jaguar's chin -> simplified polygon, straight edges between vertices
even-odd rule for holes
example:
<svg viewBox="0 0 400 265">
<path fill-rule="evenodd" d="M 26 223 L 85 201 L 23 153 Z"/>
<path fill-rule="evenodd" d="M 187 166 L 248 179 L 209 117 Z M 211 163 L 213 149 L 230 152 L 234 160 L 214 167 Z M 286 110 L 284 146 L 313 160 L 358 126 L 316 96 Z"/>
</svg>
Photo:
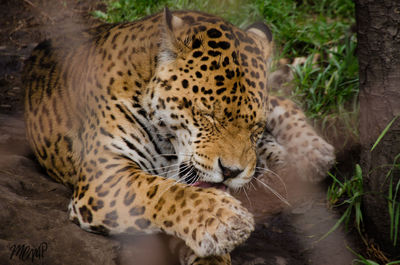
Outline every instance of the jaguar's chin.
<svg viewBox="0 0 400 265">
<path fill-rule="evenodd" d="M 228 187 L 225 184 L 221 183 L 216 183 L 200 181 L 196 181 L 192 186 L 200 187 L 205 188 L 216 188 L 225 191 L 227 191 Z"/>
</svg>

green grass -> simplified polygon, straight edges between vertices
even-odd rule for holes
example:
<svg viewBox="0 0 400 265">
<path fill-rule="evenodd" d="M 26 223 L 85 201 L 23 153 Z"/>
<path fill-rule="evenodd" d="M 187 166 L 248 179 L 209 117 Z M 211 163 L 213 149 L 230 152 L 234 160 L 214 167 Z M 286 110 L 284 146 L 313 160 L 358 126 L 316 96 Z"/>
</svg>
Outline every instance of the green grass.
<svg viewBox="0 0 400 265">
<path fill-rule="evenodd" d="M 362 238 L 364 237 L 362 205 L 362 201 L 365 194 L 363 190 L 363 174 L 359 165 L 356 165 L 355 173 L 351 178 L 341 181 L 334 175 L 330 173 L 329 174 L 333 182 L 328 188 L 327 195 L 327 202 L 333 207 L 342 209 L 343 213 L 342 215 L 331 229 L 318 240 L 323 240 L 343 224 L 347 230 L 355 227 Z M 397 245 L 399 233 L 400 207 L 399 194 L 400 188 L 400 179 L 397 183 L 393 181 L 393 171 L 396 169 L 400 169 L 400 153 L 395 158 L 386 175 L 386 179 L 389 179 L 389 184 L 388 195 L 386 196 L 382 194 L 387 199 L 390 222 L 390 239 L 395 247 Z M 376 265 L 380 263 L 365 258 L 361 255 L 354 252 L 353 250 L 348 249 L 360 258 L 353 261 L 355 264 Z M 387 265 L 400 264 L 400 260 L 384 263 Z"/>
<path fill-rule="evenodd" d="M 387 167 L 389 168 L 385 178 L 385 182 L 389 179 L 389 185 L 387 198 L 388 204 L 388 211 L 390 219 L 390 238 L 394 246 L 396 246 L 398 241 L 398 237 L 400 233 L 399 229 L 400 227 L 400 192 L 400 179 L 398 179 L 396 184 L 394 177 L 394 171 L 400 171 L 400 153 L 395 156 L 391 165 L 384 165 L 381 167 Z M 400 116 L 398 115 L 393 118 L 383 130 L 373 145 L 370 151 L 372 152 L 379 144 L 385 136 L 393 124 Z"/>
<path fill-rule="evenodd" d="M 281 50 L 282 56 L 289 57 L 306 56 L 312 53 L 316 50 L 321 51 L 324 49 L 333 47 L 349 33 L 349 28 L 354 22 L 354 3 L 350 0 L 304 0 L 302 5 L 297 3 L 300 1 L 286 0 L 255 0 L 257 5 L 263 18 L 267 21 L 273 32 L 276 41 Z"/>
<path fill-rule="evenodd" d="M 303 107 L 310 118 L 324 119 L 326 117 L 335 117 L 340 116 L 342 112 L 351 112 L 356 114 L 355 106 L 347 103 L 353 101 L 358 93 L 358 62 L 355 55 L 356 43 L 356 35 L 349 30 L 355 22 L 354 15 L 354 3 L 350 0 L 304 0 L 300 6 L 299 1 L 288 0 L 256 0 L 260 13 L 271 28 L 279 51 L 279 57 L 292 58 L 301 56 L 306 58 L 306 63 L 292 67 L 294 75 L 293 89 L 291 96 Z"/>
<path fill-rule="evenodd" d="M 325 51 L 325 56 L 320 56 L 319 52 L 314 52 L 308 56 L 304 64 L 292 67 L 294 75 L 294 85 L 293 94 L 294 98 L 302 104 L 309 117 L 314 118 L 320 118 L 326 115 L 339 112 L 340 108 L 353 99 L 358 93 L 358 64 L 355 56 L 356 42 L 354 36 L 345 40 L 344 44 L 339 44 L 333 49 Z M 321 58 L 315 62 L 313 61 L 316 56 Z"/>
<path fill-rule="evenodd" d="M 109 22 L 132 21 L 162 10 L 166 6 L 173 10 L 178 10 L 182 9 L 191 10 L 196 10 L 218 15 L 224 18 L 234 24 L 241 27 L 248 25 L 253 22 L 262 19 L 255 4 L 250 1 L 242 0 L 223 0 L 219 1 L 205 0 L 179 0 L 175 1 L 171 0 L 118 0 L 112 1 L 106 1 L 107 5 L 107 12 L 97 11 L 93 12 L 95 16 Z"/>
<path fill-rule="evenodd" d="M 363 219 L 361 203 L 362 203 L 362 198 L 365 194 L 363 191 L 363 174 L 368 174 L 368 172 L 362 172 L 360 167 L 357 163 L 354 176 L 349 179 L 345 179 L 341 182 L 334 174 L 328 173 L 332 180 L 332 184 L 328 187 L 327 196 L 327 200 L 330 205 L 334 207 L 341 207 L 344 211 L 342 215 L 336 223 L 321 239 L 326 237 L 344 223 L 346 228 L 355 227 L 363 239 Z M 388 181 L 387 195 L 383 193 L 378 194 L 387 199 L 388 211 L 390 226 L 390 239 L 395 248 L 398 244 L 400 232 L 400 178 L 395 179 L 395 171 L 400 172 L 400 153 L 394 156 L 392 164 L 386 165 L 382 165 L 378 168 L 382 169 L 387 168 L 387 172 L 384 180 L 382 186 Z M 395 116 L 382 131 L 373 145 L 370 151 L 373 152 L 385 136 L 390 129 L 392 125 L 400 116 Z M 374 261 L 365 258 L 351 250 L 356 255 L 361 259 L 355 260 L 355 264 L 361 264 L 372 265 L 379 264 Z M 399 260 L 386 263 L 387 265 L 400 264 Z"/>
<path fill-rule="evenodd" d="M 357 253 L 355 251 L 348 247 L 349 250 L 360 259 L 357 259 L 353 260 L 353 264 L 360 265 L 382 265 L 372 260 L 368 259 Z M 400 261 L 399 260 L 395 260 L 397 261 L 388 262 L 383 265 L 399 265 L 400 263 Z"/>
<path fill-rule="evenodd" d="M 360 234 L 361 233 L 363 221 L 361 207 L 363 193 L 363 173 L 358 163 L 355 167 L 355 174 L 349 179 L 344 178 L 344 181 L 340 181 L 336 176 L 331 173 L 328 173 L 332 180 L 332 184 L 328 187 L 327 196 L 327 200 L 330 205 L 334 207 L 341 207 L 345 209 L 342 216 L 335 225 L 324 237 L 332 232 L 339 227 L 340 224 L 344 222 L 347 229 L 350 222 L 354 220 L 354 225 Z M 381 168 L 388 168 L 384 182 L 389 181 L 387 195 L 381 194 L 388 200 L 388 211 L 390 219 L 390 238 L 394 246 L 397 245 L 400 232 L 400 179 L 396 182 L 394 178 L 394 173 L 396 170 L 400 170 L 400 154 L 398 154 L 394 157 L 392 165 L 382 165 Z M 396 116 L 388 124 L 380 134 L 370 150 L 372 152 L 377 147 L 391 127 L 394 122 L 400 117 Z"/>
<path fill-rule="evenodd" d="M 397 245 L 399 233 L 400 223 L 400 198 L 399 200 L 400 194 L 399 195 L 400 187 L 400 178 L 396 183 L 394 179 L 394 174 L 393 174 L 395 170 L 400 171 L 400 154 L 398 154 L 394 157 L 392 165 L 388 165 L 389 169 L 387 173 L 385 178 L 385 182 L 389 179 L 389 186 L 387 199 L 388 201 L 388 209 L 390 220 L 390 238 L 393 243 L 393 247 Z M 371 153 L 382 140 L 393 124 L 400 116 L 399 115 L 394 117 L 384 129 L 378 137 L 371 149 Z"/>
<path fill-rule="evenodd" d="M 400 170 L 400 153 L 394 159 L 394 161 L 386 176 L 387 179 L 389 179 L 389 188 L 387 200 L 388 200 L 388 209 L 390 220 L 390 238 L 393 243 L 393 246 L 396 246 L 398 241 L 400 222 L 400 198 L 399 200 L 400 194 L 399 195 L 400 187 L 400 178 L 395 184 L 393 177 L 393 170 Z"/>
<path fill-rule="evenodd" d="M 152 0 L 143 0 L 139 1 L 135 0 L 121 0 L 117 1 L 104 1 L 107 5 L 107 11 L 105 12 L 97 10 L 92 14 L 96 17 L 111 23 L 125 21 L 132 21 L 140 18 L 144 16 L 149 15 L 159 10 L 161 6 L 164 1 Z"/>
<path fill-rule="evenodd" d="M 363 217 L 361 208 L 363 192 L 363 178 L 361 168 L 357 163 L 354 175 L 349 179 L 345 179 L 344 181 L 340 181 L 336 176 L 330 173 L 329 174 L 333 181 L 331 185 L 328 189 L 327 195 L 327 199 L 330 205 L 334 207 L 340 207 L 344 209 L 344 211 L 342 215 L 336 223 L 321 239 L 325 238 L 339 227 L 343 222 L 347 230 L 351 227 L 356 227 L 357 231 L 361 233 L 363 221 Z"/>
</svg>

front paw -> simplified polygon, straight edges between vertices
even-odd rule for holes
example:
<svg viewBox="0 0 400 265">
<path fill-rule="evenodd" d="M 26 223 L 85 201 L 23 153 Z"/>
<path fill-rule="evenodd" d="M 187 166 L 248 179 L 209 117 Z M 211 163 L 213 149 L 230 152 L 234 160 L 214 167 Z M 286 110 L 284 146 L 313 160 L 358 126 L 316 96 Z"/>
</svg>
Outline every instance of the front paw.
<svg viewBox="0 0 400 265">
<path fill-rule="evenodd" d="M 192 219 L 193 227 L 184 239 L 187 245 L 200 257 L 217 256 L 221 256 L 232 251 L 238 245 L 244 242 L 250 235 L 254 228 L 254 220 L 252 215 L 242 206 L 240 202 L 228 194 L 219 190 L 209 189 L 202 194 L 203 198 L 201 204 L 196 207 L 198 210 Z"/>
</svg>

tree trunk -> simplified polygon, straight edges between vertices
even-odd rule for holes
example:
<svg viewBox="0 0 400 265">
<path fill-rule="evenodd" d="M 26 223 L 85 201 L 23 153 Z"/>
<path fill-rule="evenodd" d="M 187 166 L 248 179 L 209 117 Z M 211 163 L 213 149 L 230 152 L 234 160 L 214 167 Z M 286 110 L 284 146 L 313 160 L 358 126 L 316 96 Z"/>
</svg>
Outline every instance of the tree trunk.
<svg viewBox="0 0 400 265">
<path fill-rule="evenodd" d="M 364 190 L 367 194 L 364 198 L 364 212 L 366 219 L 367 234 L 375 238 L 385 250 L 395 250 L 390 240 L 390 220 L 388 212 L 388 202 L 387 198 L 390 180 L 386 176 L 394 161 L 395 156 L 400 153 L 400 117 L 396 120 L 377 147 L 371 153 L 371 148 L 383 130 L 396 116 L 400 115 L 400 1 L 394 0 L 356 0 L 356 19 L 357 23 L 360 90 L 359 96 L 360 108 L 360 121 L 359 125 L 361 148 L 361 163 L 364 179 Z M 398 183 L 400 176 L 400 170 L 395 170 L 393 174 L 393 183 Z M 397 251 L 400 247 L 400 238 L 397 243 Z M 400 199 L 396 198 L 399 204 Z"/>
</svg>

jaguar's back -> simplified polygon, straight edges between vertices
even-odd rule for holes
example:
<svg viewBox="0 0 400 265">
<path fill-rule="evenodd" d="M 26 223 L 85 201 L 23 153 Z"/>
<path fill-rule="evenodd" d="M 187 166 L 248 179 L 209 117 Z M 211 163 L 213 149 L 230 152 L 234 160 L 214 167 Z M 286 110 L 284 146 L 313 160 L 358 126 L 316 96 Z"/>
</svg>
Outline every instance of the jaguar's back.
<svg viewBox="0 0 400 265">
<path fill-rule="evenodd" d="M 127 23 L 118 25 L 103 25 L 80 34 L 81 39 L 65 39 L 47 40 L 39 44 L 34 50 L 25 65 L 23 77 L 26 90 L 25 102 L 28 139 L 40 163 L 47 171 L 50 176 L 61 182 L 75 185 L 78 167 L 77 163 L 81 163 L 87 141 L 85 131 L 101 124 L 96 109 L 105 109 L 109 108 L 110 101 L 106 99 L 111 93 L 109 85 L 117 71 L 117 77 L 122 72 L 130 77 L 122 76 L 124 84 L 120 91 L 113 90 L 114 95 L 122 94 L 129 99 L 137 95 L 137 91 L 132 91 L 133 84 L 145 83 L 149 81 L 155 69 L 157 44 L 160 34 L 160 27 L 161 13 L 151 18 L 150 26 L 140 22 Z M 128 86 L 131 91 L 124 91 Z M 118 65 L 114 62 L 118 59 Z"/>
</svg>

